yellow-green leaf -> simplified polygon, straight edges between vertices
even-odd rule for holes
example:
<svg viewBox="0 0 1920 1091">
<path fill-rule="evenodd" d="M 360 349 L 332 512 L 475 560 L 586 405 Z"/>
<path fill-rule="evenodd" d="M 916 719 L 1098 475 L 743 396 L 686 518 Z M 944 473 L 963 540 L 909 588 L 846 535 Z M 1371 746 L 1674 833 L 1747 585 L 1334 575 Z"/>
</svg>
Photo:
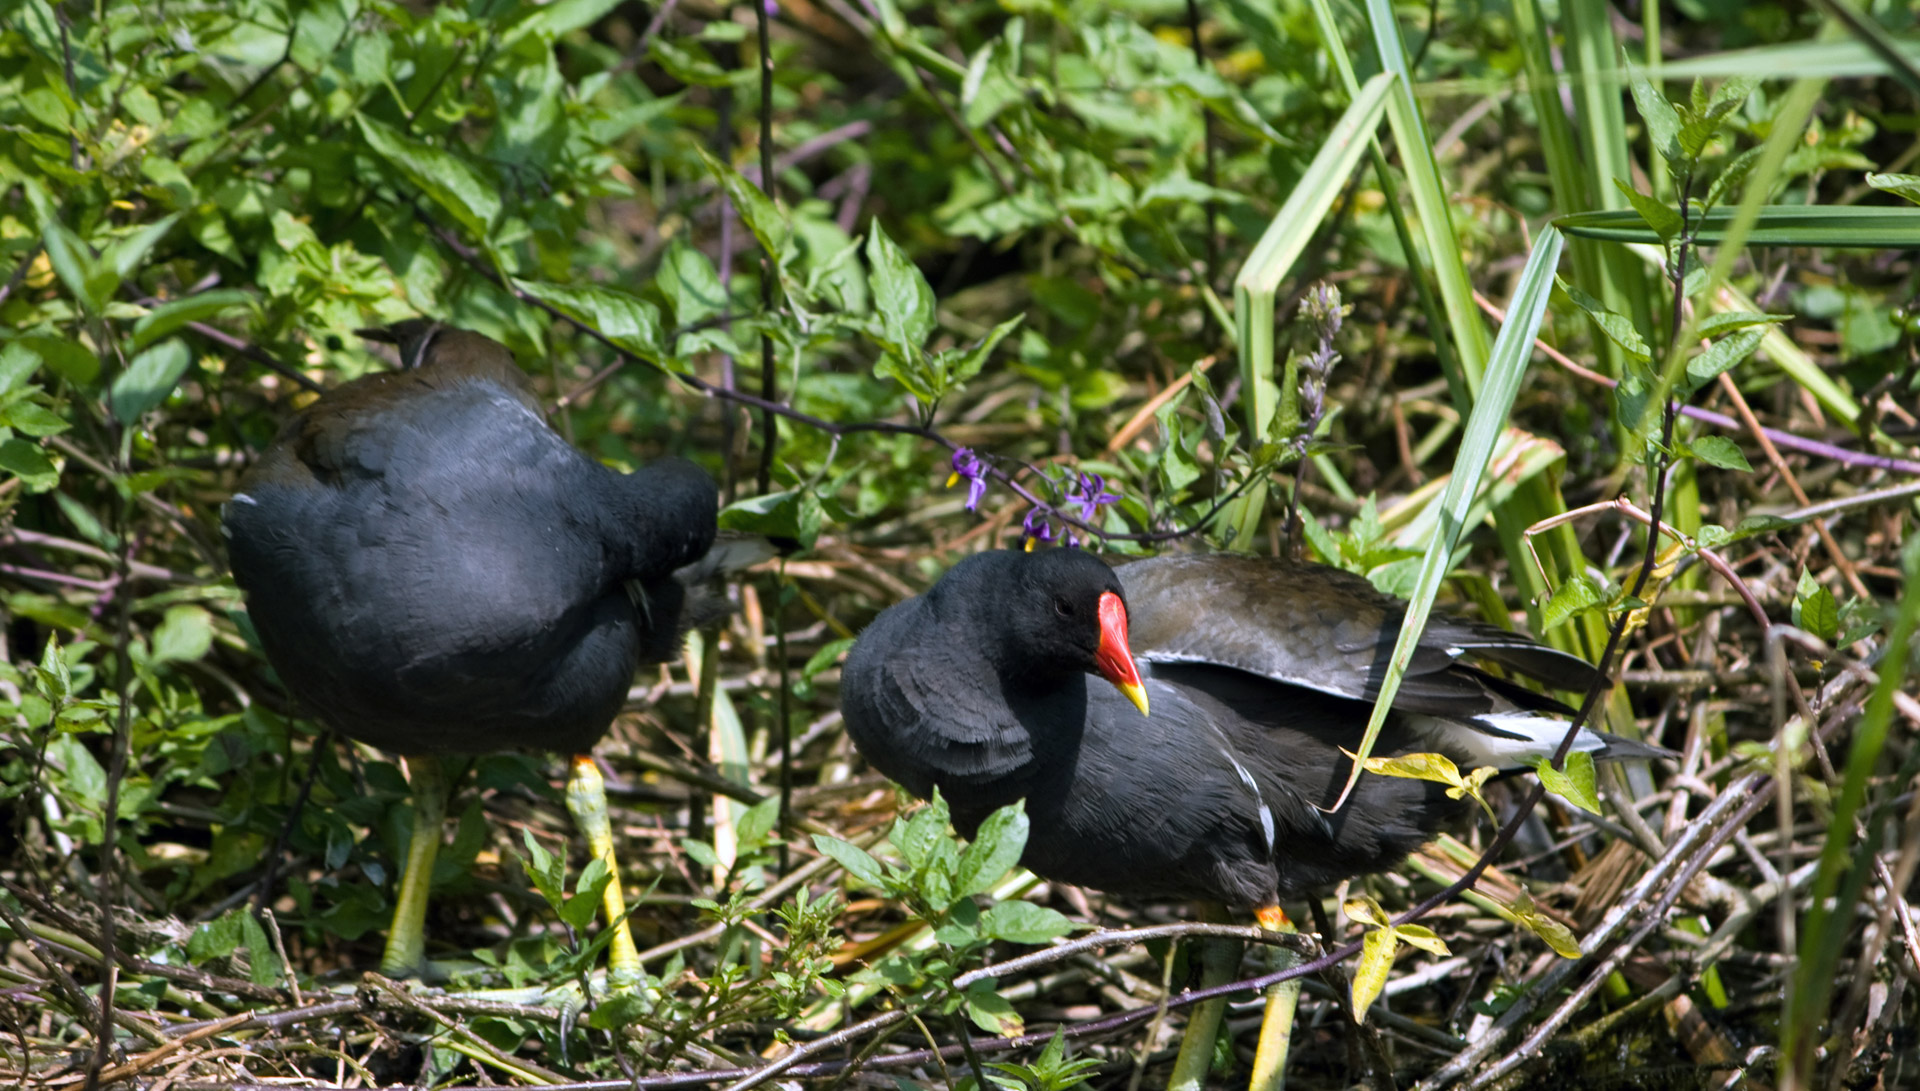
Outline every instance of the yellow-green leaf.
<svg viewBox="0 0 1920 1091">
<path fill-rule="evenodd" d="M 1362 951 L 1354 972 L 1351 994 L 1351 1006 L 1356 1023 L 1364 1021 L 1367 1011 L 1382 993 L 1393 963 L 1397 940 L 1394 930 L 1383 928 L 1368 931 L 1364 937 Z"/>
</svg>

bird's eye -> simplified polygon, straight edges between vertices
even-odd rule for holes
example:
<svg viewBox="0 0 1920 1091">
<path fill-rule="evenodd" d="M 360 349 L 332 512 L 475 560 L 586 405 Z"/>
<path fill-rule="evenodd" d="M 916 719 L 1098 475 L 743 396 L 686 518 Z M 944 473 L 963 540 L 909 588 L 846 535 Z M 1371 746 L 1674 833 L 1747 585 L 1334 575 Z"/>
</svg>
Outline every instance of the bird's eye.
<svg viewBox="0 0 1920 1091">
<path fill-rule="evenodd" d="M 1054 607 L 1057 613 L 1064 617 L 1071 617 L 1074 613 L 1073 605 L 1069 600 L 1063 597 L 1056 597 L 1054 600 Z"/>
</svg>

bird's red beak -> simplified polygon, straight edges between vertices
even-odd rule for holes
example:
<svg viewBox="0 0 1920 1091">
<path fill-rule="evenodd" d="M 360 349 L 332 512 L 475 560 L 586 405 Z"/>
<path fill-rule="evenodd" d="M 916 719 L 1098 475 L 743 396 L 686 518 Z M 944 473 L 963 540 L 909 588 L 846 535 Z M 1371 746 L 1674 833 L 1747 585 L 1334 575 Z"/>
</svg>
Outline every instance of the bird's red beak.
<svg viewBox="0 0 1920 1091">
<path fill-rule="evenodd" d="M 1101 638 L 1095 655 L 1098 674 L 1112 684 L 1136 706 L 1144 716 L 1148 714 L 1148 699 L 1128 645 L 1128 619 L 1125 605 L 1119 595 L 1109 591 L 1100 596 L 1097 609 Z"/>
</svg>

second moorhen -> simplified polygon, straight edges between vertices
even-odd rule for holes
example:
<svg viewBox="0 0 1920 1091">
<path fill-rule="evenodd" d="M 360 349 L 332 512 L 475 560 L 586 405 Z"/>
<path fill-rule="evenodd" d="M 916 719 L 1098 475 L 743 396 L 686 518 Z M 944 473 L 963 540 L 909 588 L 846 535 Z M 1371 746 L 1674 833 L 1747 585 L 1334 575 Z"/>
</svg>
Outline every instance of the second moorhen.
<svg viewBox="0 0 1920 1091">
<path fill-rule="evenodd" d="M 603 784 L 588 752 L 620 711 L 638 665 L 673 659 L 696 604 L 688 600 L 716 534 L 717 492 L 705 471 L 673 457 L 624 475 L 582 455 L 546 424 L 526 378 L 505 346 L 476 333 L 417 319 L 362 335 L 398 345 L 403 370 L 371 375 L 337 387 L 291 419 L 242 480 L 223 517 L 232 567 L 263 647 L 287 688 L 332 728 L 351 738 L 406 755 L 416 801 L 414 830 L 381 969 L 392 976 L 421 970 L 426 899 L 442 825 L 446 788 L 437 757 L 527 747 L 574 754 L 567 799 L 596 856 L 614 869 Z M 617 877 L 605 896 L 616 979 L 638 972 Z"/>
<path fill-rule="evenodd" d="M 937 786 L 968 837 L 991 811 L 1023 797 L 1031 827 L 1022 862 L 1042 877 L 1123 895 L 1211 900 L 1269 915 L 1282 899 L 1343 878 L 1392 867 L 1464 808 L 1437 783 L 1369 774 L 1340 809 L 1329 814 L 1351 767 L 1339 748 L 1356 748 L 1404 617 L 1404 606 L 1360 577 L 1328 567 L 1233 555 L 1171 555 L 1112 567 L 1078 548 L 1036 552 L 994 551 L 965 558 L 924 594 L 889 608 L 863 633 L 844 664 L 841 700 L 848 732 L 872 765 L 923 799 Z M 1595 676 L 1590 664 L 1495 627 L 1436 616 L 1427 626 L 1374 754 L 1440 751 L 1465 766 L 1514 767 L 1555 750 L 1567 726 L 1565 705 L 1468 664 L 1473 656 L 1564 689 L 1582 688 Z M 1655 748 L 1584 730 L 1575 746 L 1611 757 L 1650 756 Z"/>
</svg>

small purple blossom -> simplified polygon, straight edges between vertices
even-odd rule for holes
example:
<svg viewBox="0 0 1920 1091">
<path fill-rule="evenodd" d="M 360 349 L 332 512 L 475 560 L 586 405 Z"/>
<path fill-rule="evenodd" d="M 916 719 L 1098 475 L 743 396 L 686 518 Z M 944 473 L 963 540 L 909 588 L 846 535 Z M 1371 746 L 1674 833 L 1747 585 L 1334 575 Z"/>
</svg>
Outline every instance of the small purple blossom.
<svg viewBox="0 0 1920 1091">
<path fill-rule="evenodd" d="M 1080 505 L 1080 519 L 1090 525 L 1095 523 L 1099 516 L 1099 510 L 1102 506 L 1114 503 L 1121 499 L 1120 494 L 1107 492 L 1103 476 L 1097 473 L 1078 473 L 1075 485 L 1067 490 L 1065 498 L 1067 503 Z"/>
<path fill-rule="evenodd" d="M 965 510 L 974 513 L 987 488 L 987 465 L 968 448 L 960 447 L 954 451 L 951 461 L 951 471 L 947 484 L 950 488 L 964 478 L 968 484 L 968 489 Z"/>
<path fill-rule="evenodd" d="M 1057 536 L 1047 512 L 1039 507 L 1034 507 L 1028 512 L 1023 521 L 1024 550 L 1032 551 L 1037 543 L 1052 543 Z"/>
</svg>

